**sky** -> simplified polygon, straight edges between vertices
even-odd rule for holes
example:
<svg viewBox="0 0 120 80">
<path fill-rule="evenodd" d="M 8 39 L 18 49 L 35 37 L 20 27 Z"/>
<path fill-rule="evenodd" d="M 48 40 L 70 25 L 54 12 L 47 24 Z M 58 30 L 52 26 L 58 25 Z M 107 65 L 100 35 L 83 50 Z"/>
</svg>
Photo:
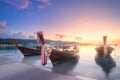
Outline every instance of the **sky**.
<svg viewBox="0 0 120 80">
<path fill-rule="evenodd" d="M 58 40 L 75 41 L 98 41 L 102 40 L 102 36 L 107 35 L 109 40 L 120 40 L 120 0 L 0 0 L 0 38 L 12 38 L 10 37 L 19 38 L 28 38 L 33 39 L 31 38 L 36 38 L 36 34 L 35 33 L 42 30 L 46 39 Z"/>
</svg>

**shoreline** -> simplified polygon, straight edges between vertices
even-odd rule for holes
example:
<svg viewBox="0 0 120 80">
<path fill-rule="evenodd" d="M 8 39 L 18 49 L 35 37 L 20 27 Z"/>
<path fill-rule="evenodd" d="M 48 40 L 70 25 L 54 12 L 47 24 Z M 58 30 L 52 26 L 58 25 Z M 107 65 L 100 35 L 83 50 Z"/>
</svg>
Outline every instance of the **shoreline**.
<svg viewBox="0 0 120 80">
<path fill-rule="evenodd" d="M 0 58 L 0 80 L 72 80 L 70 79 L 74 80 L 72 79 L 77 80 L 81 80 L 79 79 L 71 76 L 67 76 L 54 73 L 48 71 L 42 70 L 33 66 L 28 65 L 23 63 L 13 61 L 7 58 L 1 57 Z"/>
</svg>

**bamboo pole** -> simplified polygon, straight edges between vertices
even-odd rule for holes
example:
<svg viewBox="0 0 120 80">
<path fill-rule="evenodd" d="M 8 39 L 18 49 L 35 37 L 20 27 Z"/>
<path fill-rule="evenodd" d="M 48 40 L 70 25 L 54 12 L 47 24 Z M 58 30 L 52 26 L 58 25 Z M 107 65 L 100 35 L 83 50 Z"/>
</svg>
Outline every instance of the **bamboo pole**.
<svg viewBox="0 0 120 80">
<path fill-rule="evenodd" d="M 43 33 L 42 32 L 38 32 L 37 35 L 39 38 L 42 44 L 41 55 L 41 61 L 42 65 L 43 65 L 47 64 L 47 60 L 46 53 L 47 55 L 45 48 L 46 47 L 45 40 L 43 36 Z"/>
<path fill-rule="evenodd" d="M 103 43 L 104 53 L 104 57 L 108 56 L 107 55 L 107 36 L 103 36 Z"/>
</svg>

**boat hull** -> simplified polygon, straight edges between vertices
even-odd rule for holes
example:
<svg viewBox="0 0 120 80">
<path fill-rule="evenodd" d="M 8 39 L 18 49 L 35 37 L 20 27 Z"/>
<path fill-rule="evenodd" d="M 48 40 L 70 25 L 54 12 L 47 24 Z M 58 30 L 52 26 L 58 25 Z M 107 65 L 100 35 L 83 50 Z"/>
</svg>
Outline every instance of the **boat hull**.
<svg viewBox="0 0 120 80">
<path fill-rule="evenodd" d="M 80 56 L 75 56 L 77 57 L 74 57 L 68 60 L 55 65 L 54 66 L 52 69 L 52 73 L 53 72 L 64 74 L 69 74 L 72 70 L 73 72 L 73 70 L 77 64 L 79 60 Z"/>
<path fill-rule="evenodd" d="M 40 55 L 41 53 L 41 49 L 32 49 L 19 46 L 16 47 L 21 51 L 21 53 L 25 56 L 36 55 Z"/>
<path fill-rule="evenodd" d="M 52 50 L 50 57 L 49 57 L 53 65 L 67 61 L 71 59 L 75 59 L 78 58 L 79 54 L 80 53 L 68 52 L 56 50 Z"/>
<path fill-rule="evenodd" d="M 41 47 L 40 47 L 36 49 L 26 48 L 18 45 L 16 40 L 14 39 L 12 39 L 12 41 L 16 48 L 18 48 L 24 56 L 35 55 L 40 55 L 41 53 Z"/>
</svg>

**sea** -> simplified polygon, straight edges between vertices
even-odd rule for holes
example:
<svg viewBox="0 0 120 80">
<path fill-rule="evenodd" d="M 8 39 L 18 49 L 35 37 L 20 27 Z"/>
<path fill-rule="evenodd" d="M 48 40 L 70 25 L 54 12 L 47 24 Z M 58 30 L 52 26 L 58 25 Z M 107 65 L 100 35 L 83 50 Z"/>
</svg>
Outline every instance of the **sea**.
<svg viewBox="0 0 120 80">
<path fill-rule="evenodd" d="M 96 46 L 89 46 L 85 45 L 87 46 L 79 46 L 79 56 L 80 56 L 76 62 L 72 61 L 65 62 L 57 65 L 55 66 L 53 66 L 50 60 L 48 60 L 48 64 L 44 66 L 41 65 L 41 56 L 39 55 L 34 56 L 30 56 L 24 57 L 21 52 L 17 49 L 8 50 L 6 49 L 0 50 L 0 56 L 6 57 L 11 59 L 15 61 L 30 65 L 31 66 L 33 66 L 47 71 L 58 74 L 69 76 L 73 76 L 79 78 L 81 80 L 120 80 L 120 48 L 119 44 L 118 46 L 111 46 L 115 49 L 112 53 L 110 58 L 108 59 L 104 59 L 106 58 L 101 57 L 98 55 L 97 54 L 95 50 Z"/>
</svg>

